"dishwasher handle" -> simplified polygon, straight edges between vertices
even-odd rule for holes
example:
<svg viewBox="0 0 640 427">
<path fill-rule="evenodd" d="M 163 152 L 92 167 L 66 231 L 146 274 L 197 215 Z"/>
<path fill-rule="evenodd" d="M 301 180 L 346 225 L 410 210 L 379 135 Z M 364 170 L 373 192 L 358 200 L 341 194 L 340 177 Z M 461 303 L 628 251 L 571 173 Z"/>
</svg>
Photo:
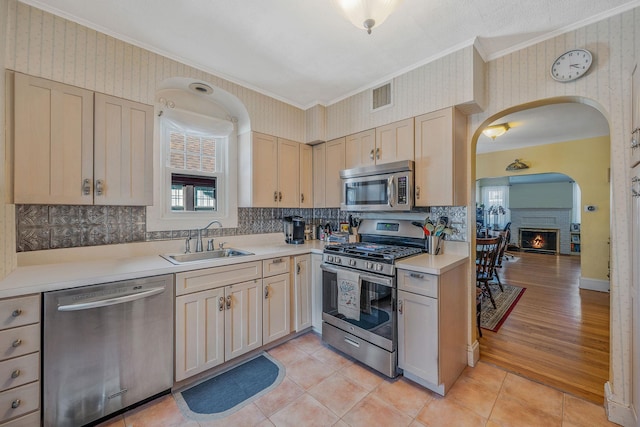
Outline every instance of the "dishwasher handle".
<svg viewBox="0 0 640 427">
<path fill-rule="evenodd" d="M 58 311 L 64 312 L 98 308 L 113 305 L 129 302 L 148 297 L 159 294 L 165 291 L 165 287 L 156 287 L 158 288 L 153 288 L 140 292 L 124 296 L 104 299 L 88 302 L 58 306 Z"/>
</svg>

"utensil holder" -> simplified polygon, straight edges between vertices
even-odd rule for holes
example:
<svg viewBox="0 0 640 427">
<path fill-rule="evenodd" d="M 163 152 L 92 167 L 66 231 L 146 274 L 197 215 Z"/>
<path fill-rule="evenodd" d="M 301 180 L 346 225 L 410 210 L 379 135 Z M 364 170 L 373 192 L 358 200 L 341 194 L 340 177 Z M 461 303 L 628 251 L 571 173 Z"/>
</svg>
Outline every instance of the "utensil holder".
<svg viewBox="0 0 640 427">
<path fill-rule="evenodd" d="M 427 253 L 434 255 L 438 255 L 443 253 L 443 249 L 442 236 L 437 236 L 431 235 L 427 237 Z"/>
</svg>

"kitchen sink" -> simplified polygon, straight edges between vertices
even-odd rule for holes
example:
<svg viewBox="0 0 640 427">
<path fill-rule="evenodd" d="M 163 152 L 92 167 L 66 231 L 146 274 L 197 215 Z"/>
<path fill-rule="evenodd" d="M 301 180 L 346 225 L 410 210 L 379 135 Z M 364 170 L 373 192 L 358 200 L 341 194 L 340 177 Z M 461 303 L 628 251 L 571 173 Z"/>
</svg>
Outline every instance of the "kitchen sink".
<svg viewBox="0 0 640 427">
<path fill-rule="evenodd" d="M 232 248 L 226 248 L 217 250 L 192 253 L 170 254 L 160 255 L 164 258 L 174 264 L 180 264 L 209 261 L 222 258 L 234 257 L 241 256 L 254 255 L 254 253 Z"/>
</svg>

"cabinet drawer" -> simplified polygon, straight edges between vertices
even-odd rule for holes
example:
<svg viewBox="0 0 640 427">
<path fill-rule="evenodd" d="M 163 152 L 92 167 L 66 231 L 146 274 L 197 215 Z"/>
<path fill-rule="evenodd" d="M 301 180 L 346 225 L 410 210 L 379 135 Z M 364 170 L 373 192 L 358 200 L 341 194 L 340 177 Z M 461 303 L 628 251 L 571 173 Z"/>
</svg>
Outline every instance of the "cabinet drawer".
<svg viewBox="0 0 640 427">
<path fill-rule="evenodd" d="M 40 369 L 39 360 L 39 353 L 33 353 L 31 354 L 7 360 L 0 362 L 0 391 L 2 391 L 35 381 L 39 380 L 39 373 Z"/>
<path fill-rule="evenodd" d="M 187 294 L 194 292 L 211 289 L 261 278 L 262 272 L 262 261 L 253 262 L 198 270 L 176 274 L 176 296 Z"/>
<path fill-rule="evenodd" d="M 40 295 L 32 295 L 18 298 L 12 298 L 0 300 L 0 330 L 40 322 Z"/>
<path fill-rule="evenodd" d="M 290 266 L 290 257 L 280 257 L 263 261 L 263 277 L 267 277 L 285 273 L 289 272 Z"/>
<path fill-rule="evenodd" d="M 2 421 L 17 417 L 36 410 L 39 408 L 40 394 L 40 382 L 34 382 L 29 384 L 9 390 L 0 393 L 0 421 Z M 13 426 L 10 422 L 8 425 Z M 13 420 L 17 422 L 19 420 Z"/>
<path fill-rule="evenodd" d="M 0 423 L 0 427 L 32 427 L 40 425 L 40 411 L 36 411 L 24 416 L 12 420 L 5 423 Z"/>
<path fill-rule="evenodd" d="M 36 324 L 0 331 L 0 360 L 16 357 L 39 351 L 40 347 L 40 324 Z M 2 413 L 0 408 L 0 415 Z"/>
<path fill-rule="evenodd" d="M 434 298 L 438 298 L 438 276 L 430 274 L 423 273 L 406 270 L 398 270 L 398 289 Z"/>
</svg>

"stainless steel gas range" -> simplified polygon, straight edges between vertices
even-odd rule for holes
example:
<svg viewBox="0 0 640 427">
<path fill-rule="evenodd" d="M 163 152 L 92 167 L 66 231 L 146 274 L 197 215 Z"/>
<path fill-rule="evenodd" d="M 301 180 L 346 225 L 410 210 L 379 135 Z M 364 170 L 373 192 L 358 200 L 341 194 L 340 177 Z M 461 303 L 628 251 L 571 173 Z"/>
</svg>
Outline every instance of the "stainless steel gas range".
<svg viewBox="0 0 640 427">
<path fill-rule="evenodd" d="M 331 245 L 325 247 L 321 267 L 323 271 L 323 294 L 322 331 L 323 341 L 363 363 L 390 377 L 397 377 L 397 317 L 395 264 L 397 260 L 422 253 L 425 248 L 423 231 L 406 220 L 362 220 L 359 229 L 360 242 Z"/>
</svg>

